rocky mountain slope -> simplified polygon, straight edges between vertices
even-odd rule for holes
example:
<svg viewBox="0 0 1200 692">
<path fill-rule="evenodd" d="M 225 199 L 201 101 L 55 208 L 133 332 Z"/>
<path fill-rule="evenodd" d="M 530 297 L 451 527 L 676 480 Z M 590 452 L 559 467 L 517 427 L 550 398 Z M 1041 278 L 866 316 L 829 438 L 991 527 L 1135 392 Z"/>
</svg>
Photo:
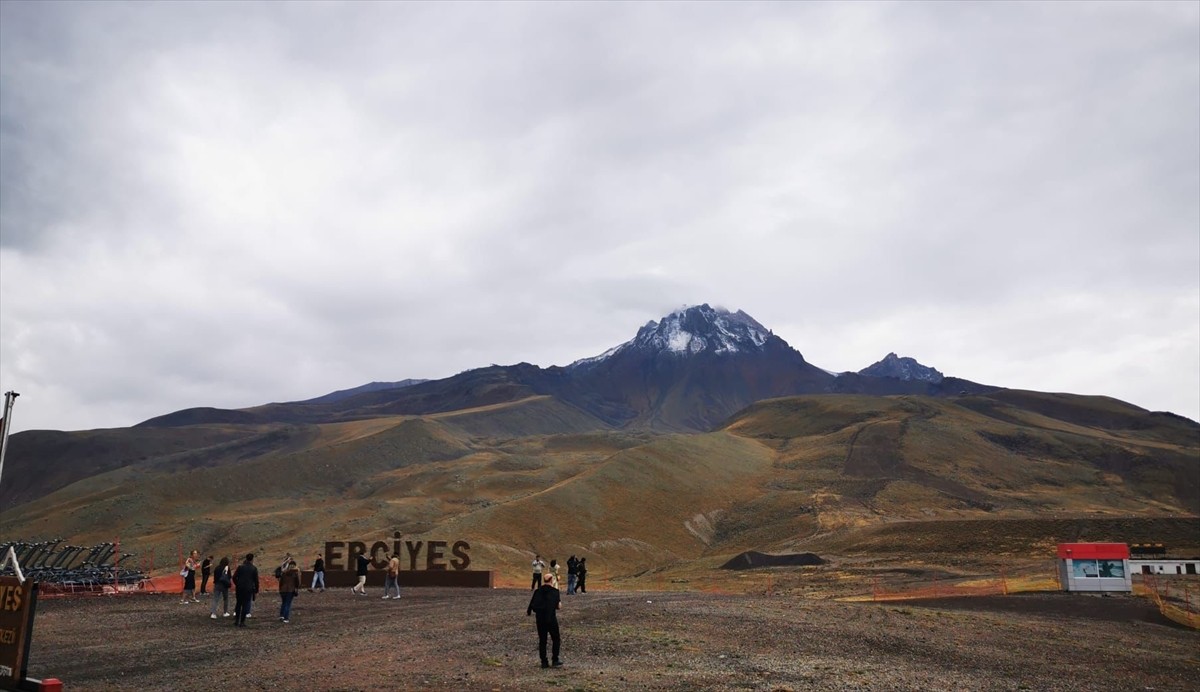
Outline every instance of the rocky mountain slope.
<svg viewBox="0 0 1200 692">
<path fill-rule="evenodd" d="M 1099 540 L 1160 540 L 1161 518 L 1194 522 L 1200 511 L 1200 424 L 1171 414 L 1153 413 L 1114 399 L 1002 389 L 953 378 L 894 354 L 859 373 L 832 374 L 808 363 L 803 356 L 748 315 L 702 305 L 645 324 L 632 339 L 602 354 L 561 367 L 491 366 L 436 381 L 371 385 L 302 402 L 276 403 L 236 411 L 199 408 L 175 412 L 127 429 L 69 432 L 31 431 L 12 436 L 0 496 L 0 523 L 9 537 L 70 537 L 73 542 L 113 540 L 172 554 L 184 545 L 223 551 L 309 551 L 329 539 L 401 533 L 471 540 L 479 564 L 522 571 L 532 553 L 594 555 L 613 574 L 634 575 L 685 565 L 717 566 L 745 550 L 877 554 L 877 540 L 903 526 L 932 554 L 972 540 L 938 529 L 948 521 L 973 521 L 979 536 L 1004 537 L 1011 522 L 1025 522 L 1015 554 L 1032 555 L 1052 544 L 1064 518 L 1132 517 L 1136 522 L 1110 525 Z"/>
<path fill-rule="evenodd" d="M 633 575 L 678 564 L 718 565 L 744 550 L 853 554 L 880 551 L 872 541 L 883 527 L 904 524 L 930 553 L 986 551 L 1006 522 L 1023 521 L 1057 531 L 1046 519 L 1114 517 L 1193 517 L 1200 512 L 1200 426 L 1175 416 L 1153 414 L 1107 398 L 1006 391 L 969 397 L 813 395 L 759 401 L 713 433 L 679 433 L 639 429 L 615 430 L 553 397 L 543 396 L 453 412 L 307 425 L 197 426 L 134 430 L 162 435 L 136 444 L 132 462 L 110 448 L 108 468 L 0 513 L 5 530 L 21 536 L 70 536 L 75 541 L 122 539 L 125 543 L 173 554 L 179 544 L 231 550 L 306 551 L 324 541 L 402 531 L 407 537 L 468 539 L 479 564 L 521 572 L 532 553 L 588 555 L 613 575 Z M 935 528 L 947 520 L 977 522 L 979 544 Z M 1056 540 L 1022 524 L 1028 537 L 1015 552 L 1028 557 Z M 1162 536 L 1135 534 L 1149 523 L 1104 534 L 1113 540 L 1162 540 Z M 16 476 L 36 472 L 37 463 L 22 455 L 12 457 Z M 116 443 L 113 438 L 93 440 L 97 450 Z"/>
</svg>

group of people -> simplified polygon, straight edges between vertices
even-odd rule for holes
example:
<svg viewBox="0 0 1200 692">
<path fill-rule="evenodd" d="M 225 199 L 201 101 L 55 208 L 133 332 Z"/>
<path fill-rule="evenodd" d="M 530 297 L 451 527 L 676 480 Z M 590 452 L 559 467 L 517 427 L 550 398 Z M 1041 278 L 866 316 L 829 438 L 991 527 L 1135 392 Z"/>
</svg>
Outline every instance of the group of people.
<svg viewBox="0 0 1200 692">
<path fill-rule="evenodd" d="M 400 556 L 395 552 L 386 554 L 387 564 L 383 600 L 393 599 L 400 599 L 399 575 L 401 568 Z M 355 586 L 351 588 L 352 593 L 367 596 L 366 583 L 368 570 L 372 560 L 364 554 L 357 554 L 356 559 L 356 570 L 357 582 Z"/>
<path fill-rule="evenodd" d="M 561 647 L 561 636 L 557 618 L 557 611 L 561 609 L 560 583 L 559 566 L 556 559 L 551 559 L 548 567 L 539 554 L 535 554 L 532 564 L 532 576 L 531 589 L 533 593 L 527 609 L 527 616 L 536 614 L 536 620 L 541 664 L 542 668 L 557 667 L 563 665 L 560 655 Z M 586 579 L 587 571 L 586 558 L 581 558 L 571 555 L 567 562 L 567 575 L 568 583 L 567 594 L 586 593 Z M 549 657 L 547 647 L 548 639 L 552 643 Z"/>
<path fill-rule="evenodd" d="M 587 573 L 586 558 L 578 558 L 572 554 L 567 561 L 567 595 L 573 595 L 580 593 L 586 593 L 586 577 Z M 548 567 L 539 555 L 535 554 L 532 564 L 532 573 L 531 590 L 537 590 L 543 583 L 544 575 L 552 575 L 557 583 L 560 582 L 559 571 L 559 566 L 556 559 L 551 559 Z"/>
<path fill-rule="evenodd" d="M 234 616 L 234 626 L 245 627 L 245 620 L 251 617 L 253 605 L 260 590 L 258 569 L 254 564 L 254 553 L 248 553 L 241 564 L 233 569 L 230 558 L 224 556 L 214 568 L 212 555 L 200 562 L 198 552 L 193 550 L 185 561 L 180 573 L 184 580 L 181 603 L 200 602 L 196 590 L 196 573 L 198 568 L 201 573 L 200 595 L 207 595 L 208 581 L 212 578 L 210 618 Z M 277 569 L 275 574 L 281 599 L 279 618 L 282 623 L 290 623 L 292 603 L 301 586 L 301 575 L 297 562 L 288 554 Z M 229 610 L 229 593 L 232 588 L 235 596 L 235 609 L 232 615 Z"/>
<path fill-rule="evenodd" d="M 229 557 L 223 557 L 214 568 L 211 554 L 201 562 L 198 551 L 192 550 L 179 572 L 184 579 L 181 603 L 198 602 L 195 573 L 200 572 L 201 578 L 199 593 L 206 596 L 210 577 L 213 585 L 210 618 L 229 617 L 229 591 L 233 589 L 235 595 L 234 626 L 245 627 L 260 589 L 259 573 L 252 552 L 246 555 L 243 562 L 234 569 Z M 561 637 L 556 612 L 561 609 L 559 564 L 555 558 L 548 565 L 536 554 L 532 563 L 532 596 L 527 608 L 527 616 L 536 615 L 540 660 L 543 668 L 561 666 Z M 281 599 L 279 618 L 282 623 L 290 623 L 292 602 L 302 586 L 301 573 L 295 560 L 289 553 L 275 572 Z M 571 555 L 567 562 L 568 594 L 586 593 L 587 559 Z M 399 580 L 400 560 L 398 555 L 390 552 L 387 556 L 387 570 L 383 599 L 400 598 Z M 371 558 L 359 553 L 356 558 L 357 583 L 350 589 L 355 595 L 367 596 L 366 584 Z M 325 591 L 324 558 L 317 553 L 313 566 L 313 579 L 309 591 Z"/>
</svg>

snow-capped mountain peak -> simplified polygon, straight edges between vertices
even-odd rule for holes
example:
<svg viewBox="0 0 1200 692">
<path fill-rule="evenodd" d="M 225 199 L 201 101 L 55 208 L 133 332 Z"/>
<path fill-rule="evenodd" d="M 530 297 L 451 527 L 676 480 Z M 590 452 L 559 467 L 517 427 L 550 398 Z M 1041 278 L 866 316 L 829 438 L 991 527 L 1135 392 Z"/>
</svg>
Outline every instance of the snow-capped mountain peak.
<svg viewBox="0 0 1200 692">
<path fill-rule="evenodd" d="M 633 339 L 605 352 L 601 355 L 576 361 L 572 366 L 600 362 L 628 349 L 635 348 L 640 351 L 663 353 L 680 356 L 695 355 L 706 352 L 718 355 L 761 351 L 773 333 L 742 311 L 732 312 L 704 304 L 679 309 L 656 321 L 652 320 L 642 327 Z"/>
<path fill-rule="evenodd" d="M 914 359 L 909 357 L 899 357 L 894 353 L 889 353 L 885 358 L 859 371 L 859 374 L 877 377 L 888 377 L 903 380 L 916 380 L 930 382 L 936 384 L 941 382 L 944 378 L 943 374 L 934 368 L 922 365 Z"/>
</svg>

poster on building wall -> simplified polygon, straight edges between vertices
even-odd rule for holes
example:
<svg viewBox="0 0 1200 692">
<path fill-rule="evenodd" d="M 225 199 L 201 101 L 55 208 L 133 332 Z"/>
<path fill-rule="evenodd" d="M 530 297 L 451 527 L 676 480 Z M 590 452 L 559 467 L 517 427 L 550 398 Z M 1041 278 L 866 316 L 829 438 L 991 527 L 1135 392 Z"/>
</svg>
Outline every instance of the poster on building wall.
<svg viewBox="0 0 1200 692">
<path fill-rule="evenodd" d="M 1104 578 L 1124 578 L 1125 574 L 1124 561 L 1120 560 L 1097 560 L 1098 564 L 1097 569 L 1099 577 Z"/>
<path fill-rule="evenodd" d="M 1125 578 L 1124 561 L 1118 560 L 1074 559 L 1072 563 L 1073 577 L 1078 578 Z"/>
</svg>

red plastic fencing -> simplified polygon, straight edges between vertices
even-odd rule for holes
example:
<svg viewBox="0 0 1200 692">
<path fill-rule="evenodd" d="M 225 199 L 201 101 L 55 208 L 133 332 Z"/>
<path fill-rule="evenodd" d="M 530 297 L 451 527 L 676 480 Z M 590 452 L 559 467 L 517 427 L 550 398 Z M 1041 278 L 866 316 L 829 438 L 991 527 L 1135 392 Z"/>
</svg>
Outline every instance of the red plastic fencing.
<svg viewBox="0 0 1200 692">
<path fill-rule="evenodd" d="M 1148 574 L 1144 575 L 1135 575 L 1134 594 L 1150 597 L 1163 615 L 1176 622 L 1195 629 L 1200 629 L 1200 584 L 1187 580 Z"/>
<path fill-rule="evenodd" d="M 39 584 L 39 599 L 90 596 L 115 596 L 139 594 L 166 594 L 177 595 L 183 592 L 184 578 L 176 574 L 143 579 L 139 581 L 114 587 L 112 584 L 96 585 L 72 584 L 60 584 L 45 582 Z M 274 576 L 259 574 L 260 592 L 278 591 L 278 583 Z M 211 592 L 212 583 L 210 579 L 209 587 Z"/>
</svg>

